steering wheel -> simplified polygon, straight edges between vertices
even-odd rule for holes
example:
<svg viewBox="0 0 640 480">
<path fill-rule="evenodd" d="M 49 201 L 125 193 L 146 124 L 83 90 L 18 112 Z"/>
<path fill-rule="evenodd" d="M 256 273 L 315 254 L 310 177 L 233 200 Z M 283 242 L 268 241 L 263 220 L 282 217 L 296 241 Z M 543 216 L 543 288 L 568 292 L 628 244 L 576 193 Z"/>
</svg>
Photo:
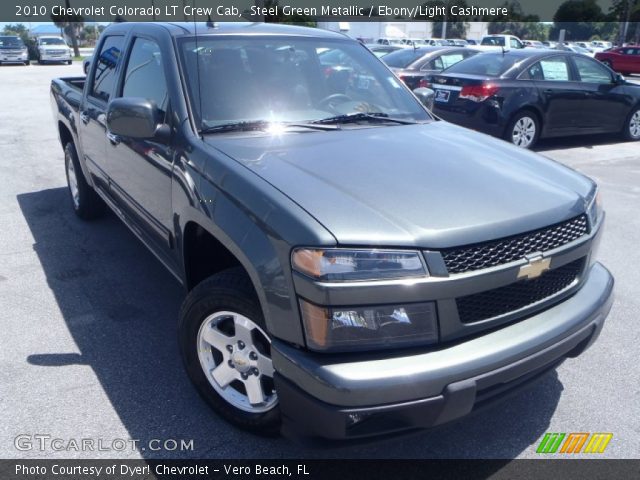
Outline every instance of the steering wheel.
<svg viewBox="0 0 640 480">
<path fill-rule="evenodd" d="M 335 93 L 328 96 L 319 101 L 318 105 L 321 107 L 327 107 L 334 108 L 336 103 L 342 103 L 346 102 L 353 101 L 349 96 L 341 93 Z"/>
</svg>

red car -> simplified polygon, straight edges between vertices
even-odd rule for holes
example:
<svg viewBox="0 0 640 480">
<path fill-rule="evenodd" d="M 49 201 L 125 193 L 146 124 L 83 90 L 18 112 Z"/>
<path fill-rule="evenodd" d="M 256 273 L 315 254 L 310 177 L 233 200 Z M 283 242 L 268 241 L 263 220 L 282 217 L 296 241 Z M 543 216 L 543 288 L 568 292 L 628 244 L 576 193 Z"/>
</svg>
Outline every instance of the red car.
<svg viewBox="0 0 640 480">
<path fill-rule="evenodd" d="M 614 70 L 622 73 L 626 75 L 633 73 L 637 73 L 640 74 L 640 46 L 629 46 L 625 47 L 618 47 L 605 51 L 596 53 L 595 58 Z"/>
</svg>

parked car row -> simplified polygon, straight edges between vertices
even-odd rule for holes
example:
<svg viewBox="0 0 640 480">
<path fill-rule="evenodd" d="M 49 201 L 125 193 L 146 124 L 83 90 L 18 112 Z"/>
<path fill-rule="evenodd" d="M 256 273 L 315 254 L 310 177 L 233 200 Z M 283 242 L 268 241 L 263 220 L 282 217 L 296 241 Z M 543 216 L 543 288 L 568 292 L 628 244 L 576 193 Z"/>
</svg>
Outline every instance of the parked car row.
<svg viewBox="0 0 640 480">
<path fill-rule="evenodd" d="M 428 75 L 420 82 L 420 86 L 431 88 L 435 92 L 433 112 L 445 120 L 507 140 L 521 147 L 532 148 L 540 138 L 602 133 L 621 133 L 626 140 L 640 140 L 640 86 L 626 81 L 624 77 L 601 63 L 587 56 L 567 51 L 524 49 L 504 52 L 490 52 L 480 53 L 457 63 L 440 73 Z"/>
<path fill-rule="evenodd" d="M 503 49 L 499 42 L 510 43 L 509 36 L 494 36 L 485 43 L 495 42 L 482 52 L 480 47 L 422 47 L 410 49 L 399 48 L 392 52 L 381 56 L 381 60 L 420 98 L 426 98 L 425 88 L 432 90 L 429 103 L 434 113 L 445 120 L 504 139 L 522 148 L 531 148 L 541 138 L 603 133 L 619 133 L 627 140 L 640 140 L 640 85 L 626 81 L 617 71 L 630 72 L 636 71 L 627 59 L 640 59 L 640 47 L 624 47 L 597 54 L 597 59 L 566 49 L 561 50 L 530 48 Z"/>
<path fill-rule="evenodd" d="M 14 63 L 29 65 L 32 59 L 40 64 L 51 63 L 63 63 L 72 64 L 73 57 L 71 47 L 70 49 L 63 38 L 58 36 L 41 36 L 34 39 L 31 50 L 29 48 L 19 36 L 0 36 L 0 64 L 5 63 Z"/>
<path fill-rule="evenodd" d="M 419 38 L 392 38 L 384 37 L 376 40 L 375 45 L 390 45 L 402 47 L 425 46 L 459 46 L 476 45 L 477 41 L 470 39 L 460 39 L 456 38 L 452 39 L 432 38 L 421 39 Z"/>
</svg>

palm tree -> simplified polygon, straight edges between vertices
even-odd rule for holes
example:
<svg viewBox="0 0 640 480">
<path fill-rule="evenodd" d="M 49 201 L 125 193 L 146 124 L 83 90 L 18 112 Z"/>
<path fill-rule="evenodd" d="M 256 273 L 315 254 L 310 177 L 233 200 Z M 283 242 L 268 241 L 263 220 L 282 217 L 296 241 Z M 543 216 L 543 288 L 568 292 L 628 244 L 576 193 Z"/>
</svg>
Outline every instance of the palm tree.
<svg viewBox="0 0 640 480">
<path fill-rule="evenodd" d="M 72 43 L 72 47 L 74 51 L 74 56 L 80 56 L 78 44 L 78 31 L 82 29 L 84 25 L 83 17 L 79 15 L 51 15 L 51 19 L 57 27 L 63 29 L 66 34 L 70 37 Z M 70 10 L 70 0 L 65 0 L 66 11 Z"/>
</svg>

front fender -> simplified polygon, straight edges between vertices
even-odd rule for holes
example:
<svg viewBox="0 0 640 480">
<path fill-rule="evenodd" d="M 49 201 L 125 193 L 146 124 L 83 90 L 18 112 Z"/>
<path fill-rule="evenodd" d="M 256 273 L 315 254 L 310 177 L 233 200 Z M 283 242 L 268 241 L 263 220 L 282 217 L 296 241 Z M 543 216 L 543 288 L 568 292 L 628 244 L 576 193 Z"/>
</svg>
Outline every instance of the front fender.
<svg viewBox="0 0 640 480">
<path fill-rule="evenodd" d="M 299 345 L 304 345 L 304 338 L 290 266 L 291 249 L 297 245 L 336 245 L 335 238 L 296 204 L 259 177 L 228 157 L 220 163 L 211 161 L 191 162 L 181 156 L 174 165 L 173 200 L 177 250 L 182 253 L 182 263 L 184 276 L 184 231 L 189 222 L 194 222 L 207 231 L 232 253 L 247 271 L 257 293 L 264 314 L 267 330 L 275 337 Z M 195 166 L 205 164 L 206 171 L 202 172 Z"/>
</svg>

